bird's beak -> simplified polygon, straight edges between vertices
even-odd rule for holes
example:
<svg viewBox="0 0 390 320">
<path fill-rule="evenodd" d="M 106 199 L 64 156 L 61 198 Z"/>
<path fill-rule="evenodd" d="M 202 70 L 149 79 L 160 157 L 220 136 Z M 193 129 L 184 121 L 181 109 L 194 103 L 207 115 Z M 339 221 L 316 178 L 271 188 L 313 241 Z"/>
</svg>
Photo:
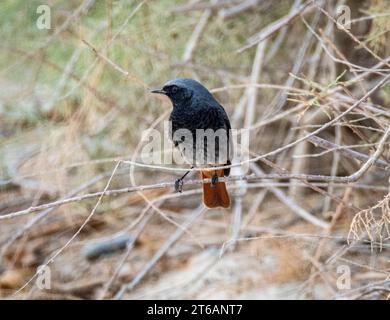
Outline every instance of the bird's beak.
<svg viewBox="0 0 390 320">
<path fill-rule="evenodd" d="M 161 88 L 158 89 L 154 89 L 149 92 L 154 93 L 161 94 L 165 94 L 168 93 Z"/>
</svg>

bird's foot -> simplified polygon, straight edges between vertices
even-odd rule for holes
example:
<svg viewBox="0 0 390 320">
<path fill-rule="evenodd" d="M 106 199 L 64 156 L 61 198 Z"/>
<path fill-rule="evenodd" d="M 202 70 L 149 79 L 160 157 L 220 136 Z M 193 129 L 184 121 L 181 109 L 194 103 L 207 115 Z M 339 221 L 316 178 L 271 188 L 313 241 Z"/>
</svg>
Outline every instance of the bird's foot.
<svg viewBox="0 0 390 320">
<path fill-rule="evenodd" d="M 175 192 L 177 192 L 181 193 L 183 189 L 183 179 L 177 179 L 175 182 Z"/>
<path fill-rule="evenodd" d="M 219 176 L 216 175 L 212 176 L 211 181 L 211 186 L 214 187 L 218 181 L 218 177 Z"/>
</svg>

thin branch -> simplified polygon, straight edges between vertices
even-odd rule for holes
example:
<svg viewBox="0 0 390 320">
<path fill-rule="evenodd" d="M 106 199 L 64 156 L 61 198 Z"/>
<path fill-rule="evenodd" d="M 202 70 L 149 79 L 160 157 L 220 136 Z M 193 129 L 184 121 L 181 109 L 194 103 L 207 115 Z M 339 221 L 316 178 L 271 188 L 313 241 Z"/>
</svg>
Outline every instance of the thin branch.
<svg viewBox="0 0 390 320">
<path fill-rule="evenodd" d="M 389 126 L 379 143 L 376 151 L 363 165 L 360 169 L 350 176 L 331 176 L 302 174 L 291 174 L 277 173 L 258 175 L 235 176 L 220 178 L 220 182 L 228 182 L 244 180 L 249 182 L 252 181 L 258 181 L 264 179 L 303 179 L 309 181 L 327 181 L 348 183 L 357 181 L 379 158 L 383 151 L 385 143 L 390 135 L 390 128 Z M 164 182 L 155 184 L 130 187 L 113 190 L 108 190 L 87 194 L 53 202 L 31 207 L 27 209 L 0 216 L 0 220 L 4 220 L 26 215 L 38 211 L 61 205 L 98 197 L 107 196 L 113 196 L 125 193 L 154 189 L 171 187 L 175 186 L 175 182 Z M 199 185 L 205 183 L 211 183 L 211 179 L 201 179 L 197 180 L 190 180 L 186 182 L 186 185 Z"/>
<path fill-rule="evenodd" d="M 211 9 L 206 9 L 203 13 L 192 34 L 190 38 L 187 43 L 185 51 L 182 59 L 184 63 L 191 61 L 192 59 L 193 54 L 198 43 L 202 33 L 211 15 L 212 11 Z M 211 1 L 214 2 L 216 1 Z"/>
<path fill-rule="evenodd" d="M 101 59 L 109 65 L 114 69 L 119 72 L 127 78 L 135 81 L 145 88 L 149 88 L 144 82 L 135 76 L 130 73 L 130 72 L 125 70 L 121 67 L 105 56 L 101 53 L 91 44 L 86 40 L 84 38 L 82 41 Z"/>
<path fill-rule="evenodd" d="M 104 192 L 106 192 L 111 183 L 112 180 L 116 172 L 116 171 L 121 163 L 122 162 L 118 161 L 106 185 L 102 194 L 98 199 L 98 200 L 88 216 L 84 221 L 82 224 L 67 242 L 50 257 L 44 265 L 45 267 L 53 263 L 56 258 L 64 251 L 75 238 L 79 235 L 82 230 L 89 222 L 92 218 L 97 208 L 100 204 L 104 195 Z M 16 295 L 26 288 L 35 278 L 39 274 L 39 270 L 37 270 L 37 272 L 20 288 L 13 294 Z"/>
<path fill-rule="evenodd" d="M 248 44 L 244 46 L 237 50 L 238 54 L 250 48 L 271 36 L 280 29 L 288 24 L 303 12 L 310 3 L 310 0 L 296 8 L 290 11 L 290 13 L 283 17 L 270 24 L 257 34 L 251 37 Z"/>
<path fill-rule="evenodd" d="M 264 0 L 245 0 L 231 7 L 221 9 L 218 13 L 218 15 L 221 19 L 226 20 L 231 18 L 246 11 L 251 10 L 262 2 L 264 2 Z"/>
<path fill-rule="evenodd" d="M 147 262 L 145 266 L 141 270 L 133 279 L 130 283 L 123 285 L 119 292 L 116 294 L 115 299 L 121 300 L 126 291 L 132 290 L 144 277 L 167 252 L 185 233 L 185 231 L 195 223 L 195 221 L 207 210 L 202 204 L 186 221 L 182 226 L 182 228 L 178 228 L 174 234 L 170 237 L 167 240 L 160 248 L 152 258 L 152 259 Z"/>
<path fill-rule="evenodd" d="M 328 223 L 316 217 L 298 205 L 293 198 L 288 196 L 282 191 L 278 187 L 271 186 L 270 189 L 273 194 L 293 212 L 305 220 L 319 227 L 324 228 L 328 228 Z M 259 167 L 255 165 L 251 165 L 251 169 L 255 172 L 256 175 L 260 175 L 264 173 Z"/>
<path fill-rule="evenodd" d="M 317 147 L 321 147 L 321 148 L 333 151 L 337 151 L 349 158 L 359 160 L 360 162 L 364 162 L 368 160 L 370 157 L 362 153 L 344 147 L 321 138 L 317 136 L 312 136 L 308 138 L 309 143 L 310 142 Z M 373 166 L 386 170 L 388 169 L 390 164 L 383 160 L 379 159 L 378 159 L 373 162 Z"/>
</svg>

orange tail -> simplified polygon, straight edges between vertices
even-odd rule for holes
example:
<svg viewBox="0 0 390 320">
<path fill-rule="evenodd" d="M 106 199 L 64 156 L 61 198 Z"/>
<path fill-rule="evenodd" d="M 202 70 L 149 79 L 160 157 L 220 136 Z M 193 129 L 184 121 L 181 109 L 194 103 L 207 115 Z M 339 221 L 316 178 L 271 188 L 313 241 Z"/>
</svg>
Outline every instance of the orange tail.
<svg viewBox="0 0 390 320">
<path fill-rule="evenodd" d="M 213 185 L 210 183 L 203 183 L 203 201 L 206 206 L 210 208 L 214 208 L 218 207 L 229 208 L 230 206 L 230 198 L 226 188 L 225 182 L 218 182 Z M 212 178 L 216 173 L 218 177 L 224 177 L 224 170 L 209 170 L 201 172 L 202 176 L 202 179 L 207 178 Z"/>
</svg>

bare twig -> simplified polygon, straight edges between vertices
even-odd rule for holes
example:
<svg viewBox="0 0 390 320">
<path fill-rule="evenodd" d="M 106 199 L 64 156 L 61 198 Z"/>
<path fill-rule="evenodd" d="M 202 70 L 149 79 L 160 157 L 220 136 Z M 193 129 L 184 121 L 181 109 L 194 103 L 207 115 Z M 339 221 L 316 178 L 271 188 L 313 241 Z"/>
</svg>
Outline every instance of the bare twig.
<svg viewBox="0 0 390 320">
<path fill-rule="evenodd" d="M 115 299 L 122 299 L 122 298 L 126 291 L 132 290 L 144 277 L 166 253 L 185 233 L 184 231 L 193 225 L 196 220 L 206 211 L 206 208 L 202 205 L 194 212 L 182 226 L 182 228 L 178 228 L 174 234 L 169 238 L 167 240 L 151 259 L 144 267 L 133 279 L 130 283 L 123 285 L 119 292 L 116 294 Z"/>
<path fill-rule="evenodd" d="M 275 187 L 270 187 L 271 192 L 283 203 L 293 212 L 305 220 L 317 226 L 322 228 L 326 228 L 328 227 L 328 223 L 316 217 L 298 205 L 294 200 L 294 199 L 288 196 L 282 191 L 279 189 Z M 264 173 L 263 172 L 259 167 L 255 165 L 251 165 L 251 169 L 255 172 L 256 175 L 260 175 Z"/>
<path fill-rule="evenodd" d="M 88 216 L 83 223 L 79 228 L 66 243 L 51 256 L 44 265 L 44 266 L 48 266 L 49 264 L 53 263 L 56 258 L 64 251 L 75 238 L 79 235 L 82 230 L 89 222 L 92 218 L 97 208 L 100 204 L 104 195 L 104 192 L 106 192 L 121 162 L 119 161 L 116 165 L 105 187 L 103 192 Z M 14 294 L 15 295 L 24 290 L 35 278 L 39 273 L 39 269 L 22 287 L 17 290 Z"/>
<path fill-rule="evenodd" d="M 182 59 L 184 63 L 186 63 L 192 60 L 192 57 L 197 44 L 204 29 L 210 17 L 212 12 L 211 9 L 206 9 L 203 13 L 192 34 L 190 38 L 187 43 L 185 51 Z M 215 0 L 211 2 L 215 2 Z"/>
<path fill-rule="evenodd" d="M 229 19 L 241 13 L 249 10 L 258 5 L 262 2 L 264 2 L 264 0 L 245 0 L 231 7 L 222 9 L 218 12 L 218 16 L 225 20 Z"/>
<path fill-rule="evenodd" d="M 336 151 L 351 159 L 355 159 L 361 162 L 363 162 L 367 161 L 370 157 L 364 154 L 344 147 L 321 138 L 317 136 L 312 136 L 307 139 L 311 142 L 311 143 L 318 147 L 320 147 L 329 150 Z M 373 161 L 373 166 L 386 170 L 388 169 L 390 164 L 383 160 L 379 159 L 377 159 L 374 163 Z"/>
<path fill-rule="evenodd" d="M 10 238 L 3 244 L 0 253 L 0 262 L 2 262 L 4 255 L 10 246 L 19 238 L 26 232 L 29 230 L 40 221 L 44 219 L 48 215 L 57 207 L 55 206 L 48 208 L 34 217 L 34 218 L 29 221 L 22 227 L 14 232 Z M 72 197 L 78 193 L 94 184 L 111 175 L 111 171 L 108 175 L 108 173 L 101 174 L 95 177 L 84 183 L 74 190 L 68 193 L 62 200 Z"/>
<path fill-rule="evenodd" d="M 249 181 L 256 181 L 264 179 L 301 179 L 309 181 L 330 181 L 347 183 L 356 181 L 376 162 L 383 151 L 385 143 L 390 135 L 390 128 L 389 126 L 379 143 L 376 151 L 363 165 L 360 169 L 350 176 L 340 177 L 318 175 L 302 174 L 294 174 L 274 173 L 255 176 L 251 175 L 245 176 L 238 176 L 219 178 L 223 182 L 244 180 Z M 126 193 L 160 188 L 173 187 L 176 182 L 165 182 L 161 183 L 131 187 L 114 190 L 107 190 L 61 200 L 37 206 L 0 216 L 0 220 L 4 220 L 26 215 L 38 211 L 65 204 L 103 196 L 111 196 Z M 205 183 L 211 183 L 211 179 L 205 179 L 201 180 L 190 180 L 185 183 L 188 185 L 197 185 Z M 133 163 L 133 164 L 147 167 L 147 165 Z"/>
<path fill-rule="evenodd" d="M 269 25 L 257 34 L 253 36 L 248 40 L 248 44 L 238 49 L 238 54 L 248 49 L 262 41 L 266 39 L 283 27 L 288 24 L 303 12 L 311 2 L 310 0 L 304 3 L 297 8 L 295 8 L 287 15 L 277 20 Z"/>
<path fill-rule="evenodd" d="M 255 114 L 255 110 L 257 99 L 257 88 L 254 86 L 248 88 L 246 93 L 248 96 L 248 101 L 245 120 L 245 127 L 247 128 L 252 125 Z M 265 48 L 266 46 L 266 42 L 261 42 L 263 43 L 259 43 L 257 49 L 252 68 L 251 79 L 251 83 L 257 83 L 260 76 L 263 62 Z"/>
</svg>

